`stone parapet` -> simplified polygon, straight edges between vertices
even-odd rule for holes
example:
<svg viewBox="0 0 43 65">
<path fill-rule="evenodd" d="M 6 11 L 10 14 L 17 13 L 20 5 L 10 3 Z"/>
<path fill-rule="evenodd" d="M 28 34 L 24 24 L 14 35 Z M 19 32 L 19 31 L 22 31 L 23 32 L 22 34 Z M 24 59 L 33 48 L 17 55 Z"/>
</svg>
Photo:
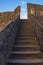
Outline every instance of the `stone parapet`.
<svg viewBox="0 0 43 65">
<path fill-rule="evenodd" d="M 29 15 L 39 16 L 43 16 L 43 5 L 34 4 L 28 3 L 27 6 L 28 16 L 29 18 Z"/>
<path fill-rule="evenodd" d="M 18 15 L 20 19 L 20 6 L 18 6 L 14 11 L 10 12 L 4 12 L 0 13 L 0 31 L 1 31 L 10 23 L 14 20 L 16 20 L 18 17 Z"/>
</svg>

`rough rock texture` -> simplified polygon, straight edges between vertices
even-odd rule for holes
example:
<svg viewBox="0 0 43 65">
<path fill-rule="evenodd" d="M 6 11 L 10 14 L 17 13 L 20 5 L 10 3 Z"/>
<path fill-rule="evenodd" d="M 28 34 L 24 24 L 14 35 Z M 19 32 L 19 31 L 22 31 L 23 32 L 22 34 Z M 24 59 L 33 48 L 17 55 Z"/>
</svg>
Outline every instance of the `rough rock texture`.
<svg viewBox="0 0 43 65">
<path fill-rule="evenodd" d="M 28 19 L 30 19 L 32 23 L 31 23 L 33 27 L 35 34 L 39 42 L 40 47 L 41 45 L 41 49 L 43 52 L 43 5 L 34 4 L 28 3 L 27 6 L 28 15 Z"/>
<path fill-rule="evenodd" d="M 12 21 L 4 30 L 0 32 L 0 58 L 1 62 L 0 60 L 0 65 L 7 65 L 5 64 L 8 57 L 9 51 L 11 50 L 12 46 L 16 39 L 15 40 L 16 34 L 17 33 L 20 23 L 20 18 L 18 17 L 19 18 L 15 21 Z M 2 64 L 2 62 L 3 62 L 3 63 Z"/>
<path fill-rule="evenodd" d="M 43 14 L 43 5 L 34 4 L 28 3 L 27 5 L 28 17 L 31 13 L 32 14 L 36 16 L 42 16 Z"/>
<path fill-rule="evenodd" d="M 12 22 L 12 21 L 17 19 L 18 15 L 20 16 L 20 6 L 18 6 L 14 11 L 10 12 L 4 12 L 0 13 L 0 31 L 2 31 L 8 24 Z"/>
</svg>

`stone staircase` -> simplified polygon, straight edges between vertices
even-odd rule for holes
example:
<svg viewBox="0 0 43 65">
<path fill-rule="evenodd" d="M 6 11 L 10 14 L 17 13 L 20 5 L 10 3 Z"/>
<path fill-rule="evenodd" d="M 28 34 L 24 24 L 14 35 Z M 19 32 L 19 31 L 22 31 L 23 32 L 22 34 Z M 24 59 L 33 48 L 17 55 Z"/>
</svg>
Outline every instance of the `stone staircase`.
<svg viewBox="0 0 43 65">
<path fill-rule="evenodd" d="M 16 41 L 13 46 L 10 52 L 9 51 L 9 56 L 7 61 L 7 65 L 43 65 L 43 54 L 40 50 L 40 46 L 38 46 L 38 42 L 35 36 L 32 26 L 28 20 L 21 20 L 21 25 L 20 29 L 17 34 L 16 39 Z"/>
</svg>

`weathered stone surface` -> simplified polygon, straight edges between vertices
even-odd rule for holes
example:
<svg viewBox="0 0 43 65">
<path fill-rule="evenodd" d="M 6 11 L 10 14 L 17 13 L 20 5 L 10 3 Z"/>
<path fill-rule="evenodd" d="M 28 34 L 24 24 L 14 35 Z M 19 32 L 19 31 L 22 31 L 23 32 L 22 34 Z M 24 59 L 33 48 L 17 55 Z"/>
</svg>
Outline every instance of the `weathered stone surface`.
<svg viewBox="0 0 43 65">
<path fill-rule="evenodd" d="M 20 20 L 19 15 L 17 19 L 17 20 L 11 22 L 4 30 L 0 32 L 0 61 L 1 59 L 0 65 L 5 65 L 9 52 L 10 51 L 15 40 L 16 35 L 18 28 L 20 24 Z M 3 63 L 2 64 L 2 62 L 3 62 Z"/>
<path fill-rule="evenodd" d="M 18 18 L 18 14 L 20 17 L 20 6 L 18 6 L 14 11 L 10 12 L 4 12 L 0 13 L 0 31 L 1 31 L 9 24 L 14 20 L 16 20 Z"/>
<path fill-rule="evenodd" d="M 43 34 L 42 36 L 43 32 L 43 5 L 34 4 L 28 3 L 27 5 L 27 9 L 28 13 L 27 11 L 28 15 L 28 20 L 29 18 L 31 22 L 30 23 L 32 24 L 34 32 L 35 32 L 35 34 L 40 46 L 40 48 L 43 52 Z"/>
<path fill-rule="evenodd" d="M 42 16 L 43 14 L 43 5 L 34 4 L 28 3 L 27 6 L 28 12 L 28 16 L 31 14 L 37 16 Z"/>
</svg>

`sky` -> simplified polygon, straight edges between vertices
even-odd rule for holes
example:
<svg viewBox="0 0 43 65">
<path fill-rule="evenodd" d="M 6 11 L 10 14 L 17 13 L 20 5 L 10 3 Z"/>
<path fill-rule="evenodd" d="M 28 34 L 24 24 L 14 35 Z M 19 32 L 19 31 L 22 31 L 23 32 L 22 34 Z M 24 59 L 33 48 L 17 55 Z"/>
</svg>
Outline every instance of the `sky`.
<svg viewBox="0 0 43 65">
<path fill-rule="evenodd" d="M 43 5 L 43 0 L 0 0 L 0 12 L 11 11 L 15 10 L 15 9 L 17 6 L 21 6 L 21 11 L 20 18 L 27 18 L 27 8 L 26 10 L 27 6 L 26 4 L 28 3 L 39 4 Z"/>
</svg>

